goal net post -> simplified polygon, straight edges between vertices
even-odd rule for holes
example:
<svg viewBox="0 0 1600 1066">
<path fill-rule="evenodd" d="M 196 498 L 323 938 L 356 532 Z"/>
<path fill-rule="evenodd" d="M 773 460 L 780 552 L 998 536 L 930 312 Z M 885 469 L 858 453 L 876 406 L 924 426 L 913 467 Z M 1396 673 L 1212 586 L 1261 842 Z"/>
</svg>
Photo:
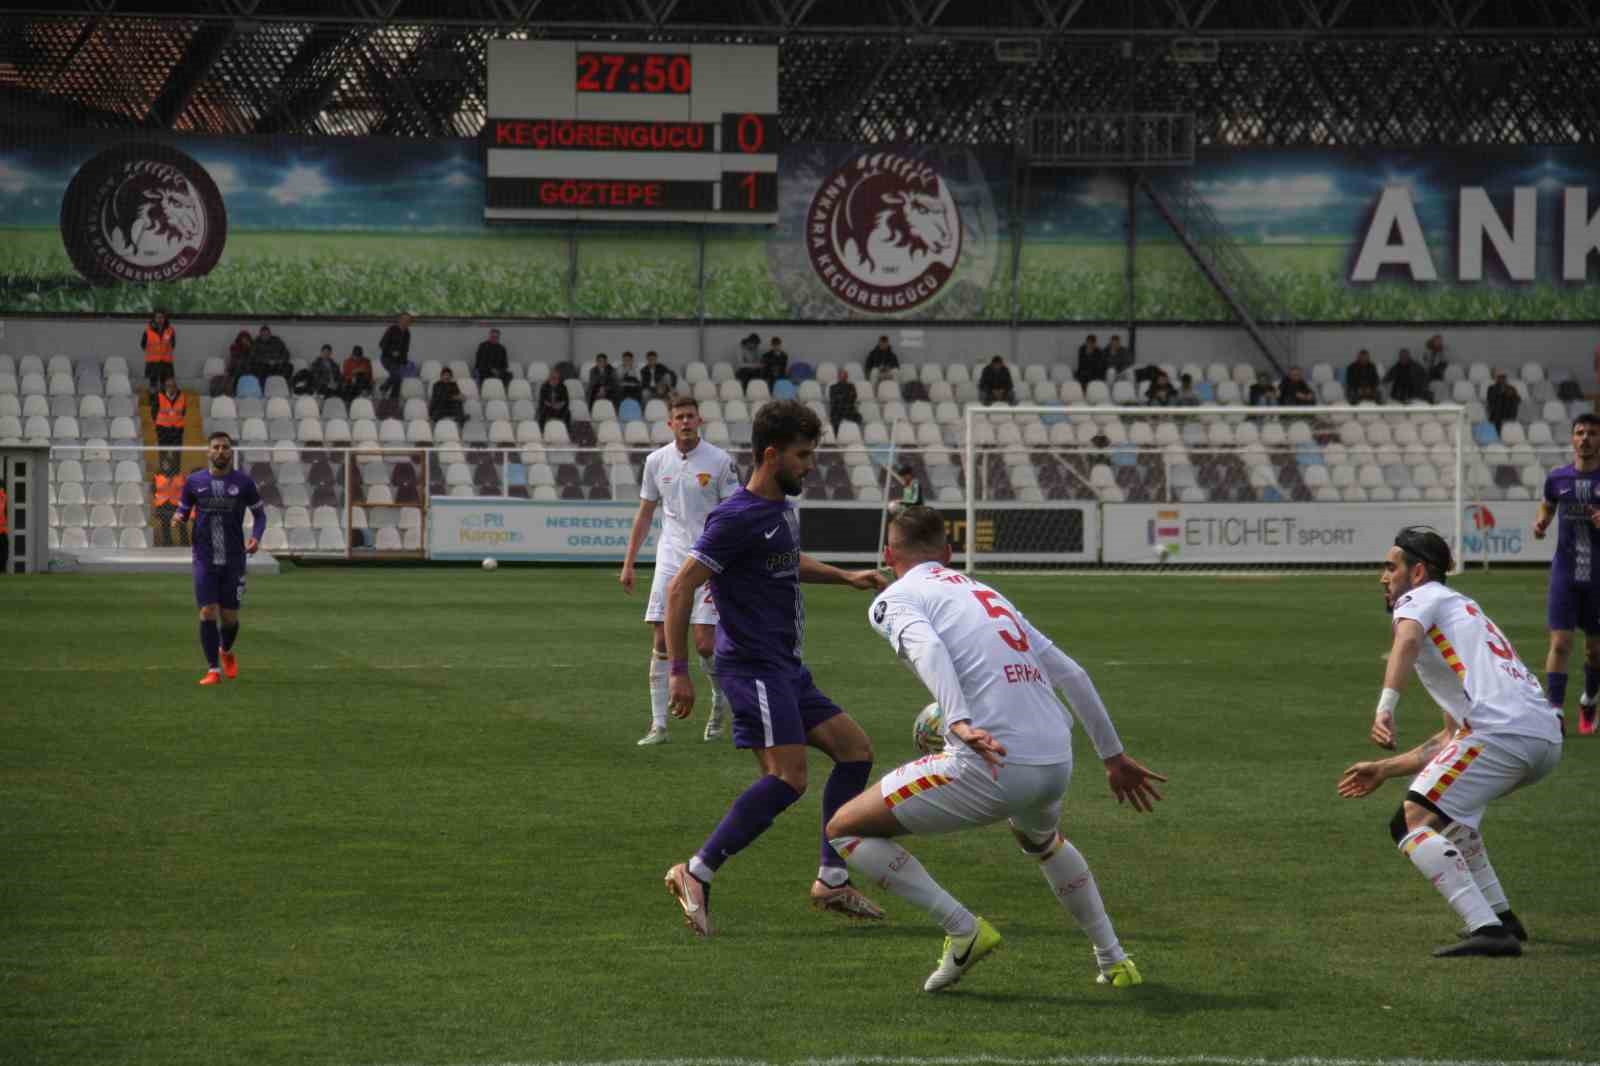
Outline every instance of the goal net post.
<svg viewBox="0 0 1600 1066">
<path fill-rule="evenodd" d="M 1404 525 L 1431 525 L 1450 541 L 1458 570 L 1470 552 L 1464 520 L 1476 492 L 1497 489 L 1497 477 L 1481 459 L 1463 405 L 1368 405 L 1354 406 L 1269 407 L 1009 406 L 968 405 L 964 412 L 962 463 L 966 517 L 958 542 L 968 567 L 1312 569 L 1377 565 Z M 1540 458 L 1529 454 L 1527 478 Z"/>
</svg>

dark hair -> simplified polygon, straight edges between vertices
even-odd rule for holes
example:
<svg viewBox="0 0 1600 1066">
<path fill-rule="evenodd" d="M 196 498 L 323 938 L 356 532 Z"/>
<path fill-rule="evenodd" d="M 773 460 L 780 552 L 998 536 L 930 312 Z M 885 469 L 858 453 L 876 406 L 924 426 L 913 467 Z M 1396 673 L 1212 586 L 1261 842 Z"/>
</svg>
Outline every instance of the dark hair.
<svg viewBox="0 0 1600 1066">
<path fill-rule="evenodd" d="M 903 548 L 937 555 L 942 552 L 947 543 L 947 530 L 944 517 L 938 510 L 922 505 L 912 505 L 904 508 L 890 520 L 888 539 Z"/>
<path fill-rule="evenodd" d="M 207 437 L 208 444 L 216 439 L 220 437 L 226 439 L 231 447 L 234 443 L 230 434 L 225 431 L 218 431 L 212 433 Z"/>
<path fill-rule="evenodd" d="M 755 462 L 760 463 L 766 448 L 772 447 L 781 451 L 798 440 L 803 440 L 814 445 L 821 438 L 821 421 L 813 410 L 798 400 L 779 400 L 766 403 L 756 412 L 752 427 L 752 451 Z"/>
<path fill-rule="evenodd" d="M 358 344 L 352 346 L 351 352 L 351 356 L 356 357 L 364 357 L 364 348 Z"/>
<path fill-rule="evenodd" d="M 1394 543 L 1401 551 L 1407 567 L 1423 564 L 1428 578 L 1445 584 L 1453 563 L 1452 554 L 1448 543 L 1437 530 L 1426 526 L 1413 526 L 1404 528 L 1397 534 Z"/>
<path fill-rule="evenodd" d="M 699 408 L 699 401 L 690 393 L 673 393 L 668 397 L 667 404 L 669 413 L 674 410 L 684 407 L 693 407 L 698 414 Z"/>
<path fill-rule="evenodd" d="M 1590 412 L 1583 412 L 1574 418 L 1571 429 L 1575 431 L 1577 426 L 1585 424 L 1600 427 L 1600 415 Z"/>
</svg>

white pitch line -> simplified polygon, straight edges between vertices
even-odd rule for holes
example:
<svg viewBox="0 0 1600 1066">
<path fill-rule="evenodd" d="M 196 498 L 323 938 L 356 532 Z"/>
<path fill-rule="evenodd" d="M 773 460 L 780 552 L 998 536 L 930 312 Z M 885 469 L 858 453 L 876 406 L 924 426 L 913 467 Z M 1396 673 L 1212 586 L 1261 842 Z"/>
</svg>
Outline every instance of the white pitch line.
<svg viewBox="0 0 1600 1066">
<path fill-rule="evenodd" d="M 1099 1055 L 1095 1056 L 1015 1057 L 989 1056 L 860 1056 L 779 1060 L 730 1057 L 588 1060 L 538 1060 L 516 1063 L 507 1062 L 474 1064 L 470 1066 L 1534 1066 L 1592 1066 L 1592 1060 L 1495 1060 L 1405 1058 L 1367 1059 L 1302 1056 L 1280 1058 L 1242 1057 L 1215 1055 L 1167 1056 Z M 388 1066 L 413 1066 L 417 1064 L 388 1064 Z"/>
</svg>

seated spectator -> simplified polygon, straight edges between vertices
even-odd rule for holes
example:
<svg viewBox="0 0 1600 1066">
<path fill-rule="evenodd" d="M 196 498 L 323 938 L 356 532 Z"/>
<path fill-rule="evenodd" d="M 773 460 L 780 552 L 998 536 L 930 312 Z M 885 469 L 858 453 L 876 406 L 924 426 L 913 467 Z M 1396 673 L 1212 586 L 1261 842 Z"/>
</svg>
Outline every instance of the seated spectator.
<svg viewBox="0 0 1600 1066">
<path fill-rule="evenodd" d="M 1007 403 L 1015 403 L 1014 387 L 1010 372 L 1001 356 L 995 355 L 981 373 L 978 384 L 980 402 L 986 405 L 1002 402 Z"/>
<path fill-rule="evenodd" d="M 500 339 L 500 330 L 490 329 L 486 340 L 480 343 L 475 353 L 474 376 L 480 386 L 489 378 L 497 378 L 504 384 L 509 385 L 512 375 L 509 369 L 508 354 Z"/>
<path fill-rule="evenodd" d="M 634 354 L 630 351 L 625 351 L 622 356 L 621 366 L 618 371 L 618 392 L 620 400 L 632 399 L 642 405 L 644 401 L 644 392 L 641 378 L 634 364 Z"/>
<path fill-rule="evenodd" d="M 1428 376 L 1429 381 L 1437 381 L 1442 379 L 1448 364 L 1444 343 L 1441 334 L 1434 334 L 1425 343 L 1422 364 Z"/>
<path fill-rule="evenodd" d="M 453 419 L 459 423 L 465 423 L 464 400 L 459 386 L 454 380 L 453 371 L 447 367 L 441 370 L 440 376 L 432 387 L 429 402 L 429 419 L 435 422 L 448 418 Z"/>
<path fill-rule="evenodd" d="M 291 357 L 282 339 L 274 335 L 270 327 L 264 324 L 260 328 L 252 346 L 249 372 L 264 382 L 269 377 L 276 376 L 289 377 L 293 370 Z"/>
<path fill-rule="evenodd" d="M 251 372 L 253 343 L 252 335 L 246 330 L 240 330 L 230 346 L 227 353 L 224 374 L 227 380 L 227 392 L 232 394 L 241 375 Z"/>
<path fill-rule="evenodd" d="M 1189 407 L 1199 406 L 1203 402 L 1195 390 L 1192 375 L 1183 373 L 1180 377 L 1180 384 L 1176 402 L 1176 406 Z"/>
<path fill-rule="evenodd" d="M 1556 389 L 1556 398 L 1564 403 L 1584 400 L 1586 397 L 1580 385 L 1574 376 L 1568 376 L 1558 383 Z"/>
<path fill-rule="evenodd" d="M 298 394 L 314 394 L 322 398 L 342 394 L 342 378 L 341 369 L 334 357 L 332 345 L 324 344 L 310 367 L 296 373 L 293 380 L 294 391 Z"/>
<path fill-rule="evenodd" d="M 1135 358 L 1132 349 L 1123 346 L 1119 335 L 1114 334 L 1110 338 L 1104 353 L 1108 374 L 1114 376 L 1124 371 L 1133 365 Z"/>
<path fill-rule="evenodd" d="M 546 380 L 539 388 L 537 419 L 542 430 L 546 422 L 553 418 L 562 422 L 570 428 L 571 416 L 568 393 L 558 368 L 552 368 Z"/>
<path fill-rule="evenodd" d="M 665 400 L 671 396 L 677 384 L 677 376 L 675 372 L 658 361 L 658 353 L 653 350 L 646 352 L 645 365 L 639 370 L 639 377 L 642 388 L 646 397 L 659 398 Z"/>
<path fill-rule="evenodd" d="M 387 328 L 379 341 L 380 363 L 388 374 L 384 387 L 384 394 L 390 398 L 398 398 L 404 377 L 415 375 L 416 369 L 409 359 L 409 350 L 411 339 L 410 327 L 413 320 L 409 313 L 401 313 L 395 323 Z"/>
<path fill-rule="evenodd" d="M 861 425 L 862 419 L 858 407 L 857 387 L 849 380 L 848 371 L 839 368 L 835 382 L 829 386 L 829 417 L 836 435 L 843 420 L 849 420 Z"/>
<path fill-rule="evenodd" d="M 1347 367 L 1344 381 L 1347 398 L 1353 403 L 1360 403 L 1364 398 L 1377 403 L 1380 381 L 1377 366 L 1372 362 L 1369 350 L 1361 349 L 1354 362 Z"/>
<path fill-rule="evenodd" d="M 347 403 L 356 397 L 370 395 L 373 389 L 373 369 L 371 361 L 365 355 L 362 346 L 354 345 L 341 370 L 344 398 Z"/>
<path fill-rule="evenodd" d="M 896 466 L 894 472 L 901 488 L 900 496 L 888 503 L 888 510 L 891 518 L 909 507 L 923 505 L 923 489 L 915 474 L 915 470 L 911 463 L 903 462 Z"/>
<path fill-rule="evenodd" d="M 598 353 L 589 373 L 586 394 L 586 401 L 591 407 L 596 400 L 602 398 L 610 400 L 614 403 L 618 402 L 618 381 L 615 369 L 609 363 L 608 356 L 604 353 Z"/>
<path fill-rule="evenodd" d="M 1309 382 L 1305 381 L 1301 368 L 1292 366 L 1282 380 L 1278 390 L 1278 403 L 1285 406 L 1311 406 L 1316 404 L 1316 396 Z"/>
<path fill-rule="evenodd" d="M 761 376 L 770 387 L 778 380 L 787 378 L 787 371 L 789 358 L 783 347 L 781 338 L 774 336 L 771 340 L 771 348 L 761 356 L 762 369 Z"/>
<path fill-rule="evenodd" d="M 1263 370 L 1257 376 L 1257 381 L 1250 386 L 1248 397 L 1248 406 L 1275 406 L 1279 401 L 1279 388 L 1273 384 L 1271 374 Z M 1297 371 L 1299 368 L 1291 368 Z"/>
<path fill-rule="evenodd" d="M 1145 396 L 1147 404 L 1151 406 L 1174 406 L 1177 401 L 1177 394 L 1171 383 L 1169 376 L 1165 371 L 1157 369 L 1154 378 L 1146 391 Z"/>
<path fill-rule="evenodd" d="M 1097 335 L 1088 335 L 1078 350 L 1078 359 L 1075 377 L 1079 384 L 1086 389 L 1091 381 L 1105 381 L 1108 365 L 1105 352 L 1099 347 Z"/>
<path fill-rule="evenodd" d="M 864 372 L 869 383 L 875 383 L 880 380 L 893 379 L 897 374 L 900 364 L 896 354 L 891 347 L 887 336 L 880 336 L 876 344 L 866 357 L 864 364 Z"/>
<path fill-rule="evenodd" d="M 1409 349 L 1401 349 L 1396 362 L 1383 377 L 1383 382 L 1390 385 L 1390 399 L 1397 404 L 1417 400 L 1431 402 L 1431 394 L 1428 388 L 1427 372 L 1422 365 L 1413 361 Z"/>
<path fill-rule="evenodd" d="M 1486 407 L 1488 419 L 1494 426 L 1498 435 L 1504 423 L 1516 420 L 1520 404 L 1520 395 L 1517 389 L 1508 383 L 1506 371 L 1497 369 L 1494 373 L 1493 382 L 1486 392 Z"/>
<path fill-rule="evenodd" d="M 740 355 L 739 364 L 735 371 L 736 378 L 742 386 L 748 385 L 749 380 L 762 375 L 763 367 L 759 335 L 753 332 L 740 341 Z"/>
</svg>

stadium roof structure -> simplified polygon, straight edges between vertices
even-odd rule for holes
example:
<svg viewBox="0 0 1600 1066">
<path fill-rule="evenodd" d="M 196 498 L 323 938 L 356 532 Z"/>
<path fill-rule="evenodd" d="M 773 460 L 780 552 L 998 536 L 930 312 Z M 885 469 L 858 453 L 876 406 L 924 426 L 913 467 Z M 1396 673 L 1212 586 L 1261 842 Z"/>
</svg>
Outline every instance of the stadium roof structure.
<svg viewBox="0 0 1600 1066">
<path fill-rule="evenodd" d="M 1600 134 L 1600 7 L 1582 0 L 668 0 L 57 0 L 0 4 L 0 124 L 11 138 L 61 127 L 171 129 L 195 133 L 435 137 L 476 135 L 485 123 L 486 42 L 497 37 L 778 44 L 781 111 L 789 140 L 1001 144 L 1015 142 L 1031 114 L 1068 112 L 1186 112 L 1195 115 L 1196 144 L 1291 147 L 1592 144 Z"/>
</svg>

